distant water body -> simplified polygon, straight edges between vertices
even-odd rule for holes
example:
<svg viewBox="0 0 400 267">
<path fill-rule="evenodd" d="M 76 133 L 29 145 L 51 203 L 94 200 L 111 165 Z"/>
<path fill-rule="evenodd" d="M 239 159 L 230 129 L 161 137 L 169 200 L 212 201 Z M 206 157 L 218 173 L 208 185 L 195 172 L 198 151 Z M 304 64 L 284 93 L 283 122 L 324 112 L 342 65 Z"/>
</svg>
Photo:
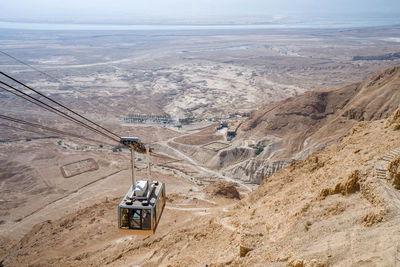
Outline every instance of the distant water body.
<svg viewBox="0 0 400 267">
<path fill-rule="evenodd" d="M 246 30 L 269 29 L 309 29 L 340 28 L 369 27 L 377 26 L 394 25 L 400 24 L 400 16 L 393 18 L 369 19 L 336 21 L 304 22 L 287 23 L 265 24 L 228 25 L 131 25 L 109 24 L 71 24 L 49 23 L 36 23 L 0 21 L 0 29 L 29 30 L 100 30 L 129 30 L 133 31 L 144 30 Z"/>
</svg>

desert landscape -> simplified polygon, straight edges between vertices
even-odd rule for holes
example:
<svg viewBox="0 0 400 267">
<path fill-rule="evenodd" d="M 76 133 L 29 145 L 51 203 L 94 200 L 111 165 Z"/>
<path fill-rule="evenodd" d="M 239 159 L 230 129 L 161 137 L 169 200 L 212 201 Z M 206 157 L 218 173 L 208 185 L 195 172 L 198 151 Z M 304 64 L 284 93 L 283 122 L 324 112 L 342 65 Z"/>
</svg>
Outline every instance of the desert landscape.
<svg viewBox="0 0 400 267">
<path fill-rule="evenodd" d="M 0 70 L 122 136 L 135 136 L 151 147 L 152 179 L 165 182 L 168 200 L 155 234 L 148 237 L 123 235 L 118 232 L 117 206 L 131 184 L 130 155 L 128 148 L 87 130 L 0 89 L 0 266 L 339 266 L 396 266 L 400 263 L 399 223 L 400 91 L 400 26 L 382 26 L 361 28 L 317 29 L 111 31 L 75 31 L 1 30 Z M 135 154 L 138 179 L 147 177 L 145 154 Z M 10 122 L 3 117 L 11 117 L 60 130 L 56 132 Z M 1 81 L 19 86 L 3 76 Z"/>
<path fill-rule="evenodd" d="M 387 27 L 319 30 L 315 29 L 240 31 L 184 31 L 88 32 L 14 31 L 2 30 L 1 39 L 4 52 L 18 55 L 18 59 L 34 65 L 50 77 L 33 70 L 2 54 L 2 70 L 9 73 L 55 98 L 71 104 L 73 108 L 105 120 L 116 121 L 131 114 L 167 114 L 179 119 L 194 117 L 200 119 L 225 118 L 237 113 L 246 114 L 263 105 L 281 100 L 311 90 L 338 88 L 355 82 L 359 82 L 390 65 L 394 66 L 400 62 L 400 57 L 389 60 L 353 60 L 358 56 L 379 56 L 398 52 L 400 45 L 397 26 Z M 6 103 L 2 103 L 2 108 L 7 108 Z M 95 109 L 99 105 L 102 109 Z"/>
</svg>

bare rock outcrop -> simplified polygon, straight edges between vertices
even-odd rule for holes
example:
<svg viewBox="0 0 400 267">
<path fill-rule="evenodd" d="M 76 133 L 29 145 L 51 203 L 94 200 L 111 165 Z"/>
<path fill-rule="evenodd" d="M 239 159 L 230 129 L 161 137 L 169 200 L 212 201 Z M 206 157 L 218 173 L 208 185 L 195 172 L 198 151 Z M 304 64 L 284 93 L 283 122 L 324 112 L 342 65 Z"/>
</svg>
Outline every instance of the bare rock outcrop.
<svg viewBox="0 0 400 267">
<path fill-rule="evenodd" d="M 385 210 L 381 209 L 380 210 L 376 210 L 368 212 L 361 220 L 361 224 L 367 227 L 369 227 L 377 224 L 383 221 L 384 216 L 386 212 Z"/>
<path fill-rule="evenodd" d="M 214 168 L 220 169 L 245 160 L 248 159 L 254 155 L 254 150 L 249 148 L 241 147 L 234 147 L 236 148 L 231 148 L 222 150 L 218 152 L 218 154 L 207 163 L 207 166 Z"/>
<path fill-rule="evenodd" d="M 239 255 L 240 257 L 244 257 L 248 254 L 247 253 L 253 250 L 253 248 L 251 248 L 244 246 L 240 246 L 239 251 Z"/>
<path fill-rule="evenodd" d="M 273 147 L 273 153 L 263 153 L 256 158 L 259 162 L 265 161 L 266 170 L 257 166 L 257 177 L 249 180 L 256 180 L 263 179 L 262 175 L 267 176 L 274 163 L 284 161 L 289 162 L 293 159 L 304 159 L 311 153 L 323 150 L 326 146 L 339 143 L 349 131 L 357 122 L 384 119 L 392 115 L 388 121 L 393 129 L 400 129 L 400 111 L 398 104 L 400 97 L 400 66 L 389 68 L 373 76 L 364 82 L 355 83 L 339 89 L 308 92 L 279 102 L 267 105 L 252 113 L 249 118 L 239 127 L 236 139 L 256 138 L 256 141 L 269 140 L 268 144 L 262 145 Z M 239 166 L 235 172 L 248 178 L 250 174 L 254 174 L 254 163 L 249 161 Z"/>
<path fill-rule="evenodd" d="M 400 130 L 400 108 L 398 108 L 388 119 L 386 122 L 386 126 L 390 127 L 394 130 Z"/>
<path fill-rule="evenodd" d="M 241 200 L 240 195 L 236 188 L 233 184 L 229 183 L 218 183 L 216 184 L 212 184 L 205 188 L 205 191 L 214 196 L 221 196 L 230 199 L 236 199 Z"/>
<path fill-rule="evenodd" d="M 296 260 L 291 260 L 287 265 L 287 267 L 324 267 L 328 266 L 327 264 L 323 262 L 319 262 L 316 260 L 315 259 L 310 261 L 299 259 L 294 259 Z"/>
<path fill-rule="evenodd" d="M 387 168 L 389 172 L 389 178 L 393 185 L 396 189 L 400 189 L 400 155 L 398 155 L 390 162 Z"/>
<path fill-rule="evenodd" d="M 347 180 L 343 182 L 339 183 L 333 188 L 326 188 L 321 190 L 319 194 L 319 197 L 323 199 L 327 196 L 337 194 L 348 195 L 360 190 L 360 182 L 359 184 L 360 178 L 360 174 L 359 170 L 355 170 L 349 175 Z"/>
<path fill-rule="evenodd" d="M 232 168 L 226 170 L 225 173 L 229 174 L 231 177 L 242 180 L 247 181 L 258 184 L 261 183 L 264 178 L 271 175 L 280 169 L 290 164 L 290 162 L 282 161 L 271 162 L 265 159 L 260 159 L 252 158 L 237 165 Z"/>
</svg>

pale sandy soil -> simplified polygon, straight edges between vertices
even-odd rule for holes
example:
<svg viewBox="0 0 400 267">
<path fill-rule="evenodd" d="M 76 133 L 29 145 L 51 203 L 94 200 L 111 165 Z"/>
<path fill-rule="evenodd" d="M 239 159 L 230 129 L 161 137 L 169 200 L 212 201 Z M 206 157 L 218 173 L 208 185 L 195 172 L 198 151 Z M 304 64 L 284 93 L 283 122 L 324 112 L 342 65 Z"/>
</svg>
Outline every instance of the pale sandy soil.
<svg viewBox="0 0 400 267">
<path fill-rule="evenodd" d="M 98 145 L 67 139 L 67 150 L 59 146 L 60 136 L 29 141 L 25 138 L 44 136 L 1 127 L 0 139 L 11 141 L 0 145 L 0 259 L 5 266 L 33 265 L 38 266 L 133 266 L 203 266 L 207 264 L 241 266 L 312 266 L 319 264 L 346 266 L 395 266 L 399 257 L 398 204 L 399 194 L 386 179 L 376 180 L 374 165 L 390 150 L 400 146 L 399 132 L 394 131 L 382 121 L 358 124 L 341 143 L 309 157 L 303 162 L 296 162 L 270 177 L 252 193 L 256 185 L 234 179 L 220 169 L 239 164 L 253 155 L 254 150 L 247 145 L 260 141 L 251 137 L 233 142 L 228 152 L 213 151 L 204 147 L 210 142 L 224 140 L 220 133 L 194 125 L 178 129 L 138 125 L 122 125 L 122 119 L 132 113 L 158 114 L 169 113 L 172 117 L 224 118 L 236 113 L 246 113 L 262 105 L 314 89 L 338 87 L 363 80 L 384 67 L 399 64 L 400 60 L 386 61 L 352 61 L 352 56 L 398 52 L 398 27 L 385 29 L 355 29 L 347 31 L 256 32 L 251 34 L 234 32 L 193 34 L 149 33 L 127 35 L 87 33 L 74 43 L 77 33 L 55 33 L 52 40 L 44 38 L 40 41 L 35 34 L 46 37 L 48 33 L 6 33 L 2 36 L 6 50 L 31 63 L 55 77 L 56 81 L 2 58 L 2 69 L 123 136 L 137 136 L 154 147 L 154 177 L 166 183 L 168 200 L 155 236 L 150 237 L 121 236 L 116 230 L 116 205 L 130 186 L 129 154 L 126 150 L 116 153 L 105 142 L 102 150 Z M 2 92 L 0 96 L 1 113 L 94 137 L 35 107 Z M 62 177 L 60 167 L 88 158 L 93 158 L 100 168 L 67 178 Z M 217 181 L 233 182 L 244 199 L 240 201 L 215 194 L 208 185 Z M 357 169 L 359 174 L 352 188 L 349 178 Z M 243 257 L 239 256 L 241 245 L 252 250 Z M 226 48 L 247 45 L 246 50 L 230 50 Z M 146 172 L 140 168 L 138 175 L 143 178 Z M 139 156 L 138 165 L 143 166 L 144 158 Z M 340 192 L 347 185 L 354 190 Z M 78 151 L 75 146 L 85 148 Z"/>
<path fill-rule="evenodd" d="M 353 56 L 378 55 L 399 52 L 400 43 L 393 41 L 399 38 L 399 27 L 392 27 L 339 30 L 285 30 L 247 31 L 155 32 L 105 32 L 101 34 L 97 32 L 16 32 L 3 31 L 3 50 L 48 73 L 51 77 L 39 73 L 4 56 L 0 57 L 3 71 L 21 79 L 33 87 L 49 94 L 94 119 L 117 122 L 132 113 L 157 114 L 169 113 L 174 119 L 187 117 L 208 118 L 228 117 L 235 113 L 247 113 L 263 105 L 284 99 L 310 90 L 336 88 L 363 80 L 383 68 L 400 64 L 400 59 L 388 61 L 352 61 Z M 21 101 L 0 98 L 0 107 L 18 113 Z M 232 49 L 232 47 L 245 47 L 245 49 Z"/>
<path fill-rule="evenodd" d="M 225 264 L 235 266 L 313 266 L 317 264 L 328 266 L 396 266 L 400 252 L 398 244 L 399 237 L 398 224 L 400 220 L 400 193 L 393 186 L 389 176 L 376 176 L 376 163 L 382 164 L 382 159 L 393 160 L 394 156 L 388 157 L 393 149 L 400 147 L 400 131 L 395 131 L 382 120 L 373 122 L 363 122 L 355 125 L 340 145 L 329 147 L 322 152 L 312 154 L 304 161 L 298 161 L 272 175 L 247 197 L 242 193 L 243 200 L 236 200 L 213 194 L 214 190 L 200 187 L 167 171 L 157 170 L 154 175 L 167 184 L 168 200 L 161 222 L 155 235 L 151 237 L 135 237 L 119 235 L 116 228 L 116 205 L 129 183 L 126 178 L 127 171 L 109 177 L 82 190 L 82 194 L 74 194 L 43 209 L 49 211 L 45 217 L 49 220 L 38 224 L 20 241 L 12 241 L 12 236 L 3 236 L 3 240 L 11 240 L 4 246 L 3 264 L 10 266 L 30 264 L 37 265 L 78 266 L 100 265 L 121 266 L 197 266 Z M 26 221 L 33 220 L 34 214 L 15 225 L 15 230 Z M 249 252 L 240 257 L 240 247 L 248 248 Z M 70 209 L 53 214 L 67 203 Z"/>
</svg>

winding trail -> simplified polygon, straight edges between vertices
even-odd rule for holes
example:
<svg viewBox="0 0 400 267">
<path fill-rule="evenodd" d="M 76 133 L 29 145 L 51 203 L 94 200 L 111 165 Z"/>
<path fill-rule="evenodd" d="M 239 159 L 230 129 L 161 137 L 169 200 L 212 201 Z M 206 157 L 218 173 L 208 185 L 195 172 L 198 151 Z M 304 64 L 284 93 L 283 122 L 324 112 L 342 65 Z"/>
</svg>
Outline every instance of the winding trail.
<svg viewBox="0 0 400 267">
<path fill-rule="evenodd" d="M 205 167 L 199 165 L 196 161 L 179 150 L 169 145 L 169 142 L 174 142 L 173 139 L 177 138 L 175 137 L 168 140 L 157 143 L 161 145 L 162 145 L 173 151 L 175 154 L 184 159 L 192 165 L 197 169 L 201 171 L 210 175 L 215 176 L 229 182 L 236 183 L 240 185 L 242 187 L 246 189 L 250 192 L 253 190 L 247 185 L 238 180 L 232 178 L 221 174 L 220 172 L 209 169 Z M 188 134 L 182 135 L 182 137 L 185 136 L 193 134 L 194 133 L 192 133 Z"/>
<path fill-rule="evenodd" d="M 189 136 L 197 133 L 204 129 L 204 127 L 201 127 L 201 128 L 189 130 L 191 131 L 186 133 L 181 131 L 182 135 L 172 137 L 166 140 L 157 142 L 160 146 L 164 146 L 165 147 L 171 151 L 177 156 L 185 160 L 195 168 L 201 172 L 206 173 L 209 175 L 215 176 L 228 182 L 236 183 L 250 192 L 254 191 L 253 190 L 253 189 L 244 183 L 239 180 L 223 175 L 220 172 L 209 169 L 203 166 L 202 166 L 192 158 L 187 155 L 179 150 L 175 148 L 170 145 L 171 142 L 175 143 L 174 139 Z"/>
<path fill-rule="evenodd" d="M 400 147 L 390 151 L 383 156 L 382 156 L 380 160 L 378 160 L 375 164 L 375 177 L 385 180 L 387 179 L 389 172 L 388 174 L 387 165 L 398 155 L 400 155 Z"/>
<path fill-rule="evenodd" d="M 375 177 L 379 179 L 379 183 L 385 194 L 385 199 L 387 199 L 387 203 L 395 210 L 400 211 L 400 193 L 396 190 L 389 183 L 390 181 L 388 180 L 389 176 L 389 172 L 387 168 L 388 164 L 397 156 L 400 155 L 400 147 L 390 151 L 380 158 L 375 164 Z"/>
</svg>

